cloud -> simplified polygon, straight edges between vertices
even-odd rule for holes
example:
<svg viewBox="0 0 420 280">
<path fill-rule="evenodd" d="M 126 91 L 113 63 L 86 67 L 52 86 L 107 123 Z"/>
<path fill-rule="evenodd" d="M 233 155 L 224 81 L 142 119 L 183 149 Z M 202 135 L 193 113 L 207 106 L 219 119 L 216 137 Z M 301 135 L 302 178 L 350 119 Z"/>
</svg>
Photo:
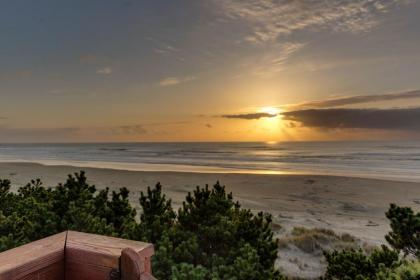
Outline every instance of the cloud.
<svg viewBox="0 0 420 280">
<path fill-rule="evenodd" d="M 258 112 L 260 113 L 255 113 L 237 114 L 232 114 L 222 115 L 221 117 L 229 119 L 238 119 L 251 120 L 255 120 L 263 118 L 269 118 L 277 116 L 276 114 L 272 114 L 263 112 Z"/>
<path fill-rule="evenodd" d="M 271 78 L 276 74 L 284 70 L 284 66 L 286 63 L 288 58 L 298 51 L 302 49 L 305 45 L 304 43 L 292 42 L 281 44 L 276 45 L 271 52 L 269 52 L 263 55 L 259 55 L 255 58 L 249 60 L 247 63 L 243 64 L 243 68 L 251 69 L 251 74 L 259 77 L 266 78 Z"/>
<path fill-rule="evenodd" d="M 36 127 L 32 128 L 18 127 L 0 126 L 0 142 L 65 142 L 104 139 L 116 139 L 125 138 L 129 136 L 134 136 L 147 134 L 149 131 L 145 129 L 143 125 L 139 124 L 134 125 L 126 125 L 105 127 L 98 127 L 94 126 L 88 127 L 54 127 L 50 128 Z"/>
<path fill-rule="evenodd" d="M 160 39 L 153 37 L 147 37 L 146 40 L 151 41 L 155 46 L 156 47 L 152 50 L 156 53 L 160 54 L 164 54 L 180 52 L 180 49 L 172 45 L 162 41 Z"/>
<path fill-rule="evenodd" d="M 180 50 L 170 45 L 162 45 L 152 50 L 156 53 L 161 54 L 167 54 L 179 52 Z"/>
<path fill-rule="evenodd" d="M 281 113 L 283 120 L 299 123 L 304 127 L 328 129 L 349 129 L 353 128 L 364 129 L 404 130 L 420 131 L 420 108 L 386 109 L 359 109 L 338 108 L 334 109 L 310 109 L 285 112 Z"/>
<path fill-rule="evenodd" d="M 0 126 L 0 142 L 18 142 L 20 141 L 37 142 L 66 141 L 72 139 L 79 134 L 81 128 L 75 127 L 49 128 L 17 128 L 5 126 Z"/>
<path fill-rule="evenodd" d="M 147 130 L 142 126 L 144 125 L 125 125 L 123 126 L 119 126 L 110 128 L 110 131 L 115 135 L 137 135 L 146 134 L 147 132 Z"/>
<path fill-rule="evenodd" d="M 135 140 L 144 135 L 155 135 L 163 133 L 162 127 L 178 127 L 190 123 L 185 121 L 173 121 L 171 122 L 158 122 L 131 124 L 124 125 L 102 126 L 68 127 L 14 127 L 0 124 L 0 142 L 68 142 L 91 141 L 117 141 L 130 139 Z"/>
<path fill-rule="evenodd" d="M 284 120 L 299 122 L 304 126 L 323 127 L 335 128 L 351 126 L 353 124 L 349 116 L 359 116 L 371 114 L 372 117 L 379 115 L 386 121 L 388 116 L 395 118 L 397 115 L 402 116 L 403 113 L 412 114 L 418 109 L 364 109 L 338 108 L 334 109 L 331 107 L 337 107 L 342 106 L 375 102 L 396 100 L 403 99 L 413 99 L 420 98 L 420 90 L 414 90 L 403 92 L 386 94 L 368 95 L 363 95 L 337 98 L 324 100 L 312 101 L 296 104 L 280 106 L 284 110 L 288 111 L 278 114 L 282 115 Z M 229 114 L 223 115 L 220 117 L 231 119 L 236 119 L 253 120 L 268 117 L 275 117 L 277 115 L 264 112 L 254 112 L 256 113 L 234 114 Z M 289 127 L 296 127 L 295 123 L 289 123 Z"/>
<path fill-rule="evenodd" d="M 304 0 L 300 1 L 280 0 L 214 0 L 219 6 L 224 14 L 229 18 L 243 21 L 251 30 L 251 34 L 244 38 L 248 41 L 255 43 L 261 43 L 275 40 L 280 36 L 284 36 L 300 30 L 320 30 L 324 29 L 336 32 L 345 32 L 358 33 L 367 31 L 379 24 L 381 15 L 398 5 L 408 3 L 411 1 L 397 0 L 336 0 L 322 1 Z"/>
<path fill-rule="evenodd" d="M 192 76 L 188 76 L 186 77 L 181 78 L 177 77 L 168 77 L 164 79 L 162 79 L 159 83 L 160 86 L 164 87 L 178 85 L 178 84 L 188 82 L 196 79 L 196 77 Z"/>
<path fill-rule="evenodd" d="M 112 74 L 113 71 L 111 67 L 103 67 L 105 68 L 101 68 L 96 71 L 97 74 L 106 75 L 108 75 Z"/>
<path fill-rule="evenodd" d="M 371 95 L 363 95 L 346 97 L 342 97 L 331 99 L 315 101 L 311 101 L 293 105 L 289 105 L 285 107 L 292 108 L 300 109 L 317 108 L 326 108 L 333 107 L 350 105 L 366 103 L 373 102 L 387 101 L 405 99 L 411 99 L 420 98 L 420 90 L 411 91 L 396 93 L 385 94 Z"/>
</svg>

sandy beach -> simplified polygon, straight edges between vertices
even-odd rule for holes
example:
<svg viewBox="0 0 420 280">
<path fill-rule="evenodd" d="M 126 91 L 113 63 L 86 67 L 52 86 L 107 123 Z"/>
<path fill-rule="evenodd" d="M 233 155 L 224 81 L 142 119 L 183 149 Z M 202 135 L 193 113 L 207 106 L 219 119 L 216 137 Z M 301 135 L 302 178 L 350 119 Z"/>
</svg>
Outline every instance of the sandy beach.
<svg viewBox="0 0 420 280">
<path fill-rule="evenodd" d="M 83 168 L 87 174 L 89 181 L 100 189 L 107 187 L 114 189 L 125 186 L 130 190 L 130 198 L 134 206 L 138 209 L 139 192 L 161 181 L 164 191 L 173 201 L 174 208 L 178 208 L 188 192 L 193 190 L 198 185 L 213 184 L 218 180 L 232 192 L 236 200 L 240 201 L 242 205 L 255 211 L 264 211 L 269 212 L 273 215 L 275 224 L 280 225 L 277 235 L 280 237 L 287 234 L 293 227 L 324 228 L 331 229 L 338 233 L 348 233 L 369 244 L 379 244 L 384 242 L 384 236 L 389 230 L 388 222 L 384 214 L 390 203 L 412 207 L 415 211 L 420 211 L 420 183 L 390 181 L 382 180 L 345 177 L 309 175 L 276 175 L 193 173 L 171 172 L 148 172 L 90 168 Z M 11 180 L 14 189 L 25 184 L 31 179 L 41 178 L 45 186 L 55 186 L 58 182 L 63 182 L 68 174 L 80 171 L 81 168 L 68 166 L 48 166 L 30 163 L 0 163 L 0 178 Z"/>
<path fill-rule="evenodd" d="M 138 208 L 139 193 L 159 182 L 163 185 L 164 192 L 173 200 L 174 208 L 178 208 L 189 191 L 193 191 L 197 185 L 213 184 L 219 180 L 234 196 L 245 207 L 257 211 L 264 211 L 272 213 L 276 221 L 286 228 L 296 226 L 319 227 L 330 228 L 340 232 L 347 232 L 371 242 L 382 242 L 384 233 L 388 230 L 388 223 L 384 214 L 390 203 L 408 206 L 420 211 L 420 183 L 387 181 L 382 180 L 328 176 L 306 175 L 279 175 L 200 173 L 160 172 L 146 172 L 91 168 L 83 168 L 87 174 L 89 181 L 99 189 L 107 187 L 114 189 L 125 186 L 130 190 L 130 198 L 134 206 Z M 65 181 L 68 174 L 80 171 L 82 168 L 67 166 L 48 166 L 32 163 L 0 163 L 0 178 L 11 180 L 14 188 L 25 185 L 31 179 L 40 178 L 46 186 L 54 186 L 58 183 Z"/>
</svg>

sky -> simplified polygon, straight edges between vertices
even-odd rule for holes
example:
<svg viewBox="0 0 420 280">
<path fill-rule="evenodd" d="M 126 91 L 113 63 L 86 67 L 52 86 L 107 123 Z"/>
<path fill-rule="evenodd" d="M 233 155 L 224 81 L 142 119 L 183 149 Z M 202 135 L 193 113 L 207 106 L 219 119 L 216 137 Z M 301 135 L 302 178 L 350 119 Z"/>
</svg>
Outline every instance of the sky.
<svg viewBox="0 0 420 280">
<path fill-rule="evenodd" d="M 60 0 L 4 0 L 0 5 L 0 142 L 104 142 L 165 141 L 301 141 L 354 140 L 420 140 L 420 0 L 331 0 L 327 1 L 305 0 L 178 0 L 174 1 Z"/>
</svg>

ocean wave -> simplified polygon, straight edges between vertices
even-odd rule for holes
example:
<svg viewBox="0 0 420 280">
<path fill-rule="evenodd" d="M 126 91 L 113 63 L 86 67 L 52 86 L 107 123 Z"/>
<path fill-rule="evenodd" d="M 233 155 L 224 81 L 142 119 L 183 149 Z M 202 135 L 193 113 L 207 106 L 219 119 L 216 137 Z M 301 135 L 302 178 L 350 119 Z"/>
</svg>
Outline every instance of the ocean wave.
<svg viewBox="0 0 420 280">
<path fill-rule="evenodd" d="M 140 169 L 149 166 L 155 169 L 162 165 L 166 165 L 165 170 L 188 170 L 188 167 L 197 170 L 225 170 L 229 172 L 241 170 L 245 172 L 282 172 L 286 170 L 292 172 L 309 171 L 314 173 L 361 174 L 376 176 L 399 177 L 404 176 L 417 178 L 420 168 L 420 142 L 385 142 L 301 142 L 293 143 L 289 142 L 276 144 L 258 143 L 163 143 L 71 144 L 0 144 L 0 161 L 23 161 L 40 162 L 45 161 L 68 162 L 76 162 L 80 165 L 87 164 L 100 164 L 108 166 L 129 166 L 133 169 L 135 165 Z"/>
</svg>

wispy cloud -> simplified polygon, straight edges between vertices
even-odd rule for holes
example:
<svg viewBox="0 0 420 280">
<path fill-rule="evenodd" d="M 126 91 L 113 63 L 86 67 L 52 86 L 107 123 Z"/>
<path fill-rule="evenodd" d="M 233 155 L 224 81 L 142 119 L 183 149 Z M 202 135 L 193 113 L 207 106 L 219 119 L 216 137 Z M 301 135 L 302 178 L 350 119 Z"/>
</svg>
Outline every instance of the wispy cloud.
<svg viewBox="0 0 420 280">
<path fill-rule="evenodd" d="M 236 114 L 228 114 L 220 116 L 223 118 L 232 119 L 256 120 L 263 118 L 269 118 L 277 116 L 277 114 L 272 114 L 264 112 L 257 112 L 259 113 L 254 113 Z"/>
<path fill-rule="evenodd" d="M 160 81 L 159 80 L 159 85 L 163 87 L 178 85 L 178 84 L 188 82 L 196 79 L 196 77 L 194 76 L 188 76 L 186 77 L 169 77 L 165 78 Z"/>
<path fill-rule="evenodd" d="M 258 43 L 276 40 L 279 36 L 291 34 L 296 31 L 307 29 L 315 30 L 318 29 L 325 29 L 337 32 L 350 32 L 355 33 L 364 32 L 370 30 L 380 22 L 380 16 L 401 3 L 407 3 L 410 1 L 400 0 L 336 0 L 322 1 L 304 0 L 300 1 L 278 0 L 213 0 L 219 4 L 222 10 L 229 18 L 243 21 L 248 24 L 252 32 L 245 39 L 251 42 Z"/>
<path fill-rule="evenodd" d="M 162 54 L 166 54 L 179 52 L 180 50 L 170 45 L 160 45 L 160 46 L 156 48 L 153 50 L 155 53 Z"/>
<path fill-rule="evenodd" d="M 96 73 L 102 75 L 108 75 L 112 74 L 113 70 L 112 68 L 108 66 L 109 67 L 104 67 L 97 70 Z"/>
<path fill-rule="evenodd" d="M 281 114 L 283 116 L 283 120 L 299 124 L 304 127 L 327 129 L 373 129 L 396 130 L 405 130 L 420 131 L 420 108 L 388 109 L 357 109 L 338 108 L 334 109 L 313 109 L 285 112 Z"/>
<path fill-rule="evenodd" d="M 290 42 L 289 43 L 279 44 L 273 47 L 273 50 L 263 55 L 258 55 L 257 57 L 249 59 L 247 63 L 243 64 L 243 68 L 251 69 L 251 73 L 252 75 L 264 78 L 270 78 L 274 76 L 278 73 L 284 70 L 285 65 L 290 57 L 297 52 L 302 49 L 305 45 L 304 43 Z"/>
<path fill-rule="evenodd" d="M 375 102 L 386 101 L 408 99 L 415 99 L 420 98 L 420 90 L 414 90 L 405 92 L 384 94 L 370 95 L 365 95 L 342 97 L 336 98 L 323 100 L 311 101 L 290 105 L 284 106 L 290 110 L 304 109 L 315 108 L 325 108 L 343 106 L 366 103 Z"/>
</svg>

